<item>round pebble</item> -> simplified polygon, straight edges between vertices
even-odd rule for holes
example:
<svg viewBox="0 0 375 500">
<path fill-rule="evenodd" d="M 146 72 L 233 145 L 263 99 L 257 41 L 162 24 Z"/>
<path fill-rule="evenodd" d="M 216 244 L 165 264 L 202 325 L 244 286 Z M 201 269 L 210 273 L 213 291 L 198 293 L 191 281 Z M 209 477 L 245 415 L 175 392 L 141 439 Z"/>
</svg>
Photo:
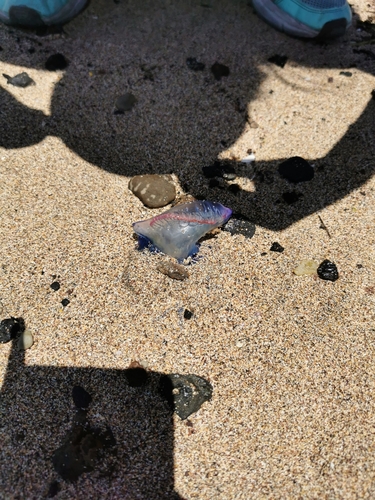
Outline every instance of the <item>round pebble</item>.
<svg viewBox="0 0 375 500">
<path fill-rule="evenodd" d="M 122 113 L 126 111 L 130 111 L 134 106 L 137 102 L 137 99 L 133 94 L 129 93 L 124 93 L 126 94 L 120 96 L 116 99 L 115 106 L 118 112 Z"/>
<path fill-rule="evenodd" d="M 54 281 L 50 286 L 51 289 L 55 291 L 58 291 L 60 288 L 60 283 L 58 281 Z"/>
<path fill-rule="evenodd" d="M 300 157 L 295 156 L 281 163 L 278 168 L 279 174 L 284 178 L 290 182 L 295 183 L 304 182 L 313 179 L 314 175 L 314 170 L 312 166 L 304 159 Z"/>
<path fill-rule="evenodd" d="M 18 350 L 25 350 L 31 348 L 34 343 L 34 339 L 32 333 L 29 329 L 26 329 L 20 336 L 18 340 L 17 346 Z"/>
<path fill-rule="evenodd" d="M 45 68 L 50 71 L 62 70 L 66 68 L 68 66 L 68 62 L 64 56 L 64 55 L 60 53 L 56 53 L 56 54 L 51 55 L 47 60 L 45 64 Z"/>
<path fill-rule="evenodd" d="M 163 207 L 173 201 L 176 196 L 176 190 L 174 185 L 162 175 L 154 174 L 148 174 L 144 175 L 137 175 L 130 180 L 128 186 L 135 196 L 139 198 L 144 205 L 150 208 L 158 208 Z"/>
<path fill-rule="evenodd" d="M 213 74 L 216 80 L 220 81 L 222 77 L 226 77 L 229 76 L 230 72 L 229 67 L 223 64 L 216 62 L 211 66 L 211 71 Z"/>
</svg>

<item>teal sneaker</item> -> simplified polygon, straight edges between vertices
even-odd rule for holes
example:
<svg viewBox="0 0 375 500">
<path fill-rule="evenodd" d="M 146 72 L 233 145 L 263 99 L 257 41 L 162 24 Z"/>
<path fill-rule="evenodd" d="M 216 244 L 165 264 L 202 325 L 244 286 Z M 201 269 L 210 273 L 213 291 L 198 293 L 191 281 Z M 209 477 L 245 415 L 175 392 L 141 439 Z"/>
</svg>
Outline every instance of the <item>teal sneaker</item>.
<svg viewBox="0 0 375 500">
<path fill-rule="evenodd" d="M 79 14 L 86 4 L 88 0 L 0 0 L 0 21 L 11 25 L 32 28 L 36 28 L 44 26 L 59 25 L 64 24 Z"/>
<path fill-rule="evenodd" d="M 258 15 L 275 28 L 286 33 L 286 34 L 298 37 L 323 39 L 336 38 L 343 35 L 351 24 L 352 14 L 347 0 L 253 0 L 253 5 Z"/>
</svg>

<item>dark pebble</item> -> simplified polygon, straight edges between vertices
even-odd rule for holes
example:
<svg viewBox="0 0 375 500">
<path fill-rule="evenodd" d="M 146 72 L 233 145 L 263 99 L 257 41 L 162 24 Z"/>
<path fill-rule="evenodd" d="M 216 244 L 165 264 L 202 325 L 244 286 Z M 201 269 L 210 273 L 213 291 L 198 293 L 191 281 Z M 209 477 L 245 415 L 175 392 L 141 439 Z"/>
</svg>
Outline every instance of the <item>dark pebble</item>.
<svg viewBox="0 0 375 500">
<path fill-rule="evenodd" d="M 284 55 L 280 55 L 276 54 L 267 59 L 269 60 L 268 61 L 282 68 L 284 67 L 288 59 L 288 57 Z"/>
<path fill-rule="evenodd" d="M 48 498 L 52 498 L 56 496 L 59 492 L 61 489 L 60 483 L 58 481 L 54 481 L 50 484 L 47 495 Z"/>
<path fill-rule="evenodd" d="M 240 186 L 237 184 L 232 184 L 228 186 L 228 190 L 232 193 L 234 194 L 238 194 L 241 190 Z"/>
<path fill-rule="evenodd" d="M 51 289 L 52 287 L 52 290 L 57 291 L 60 289 L 60 283 L 58 281 L 54 281 L 50 286 Z"/>
<path fill-rule="evenodd" d="M 199 410 L 203 403 L 210 400 L 212 396 L 213 389 L 210 383 L 205 379 L 195 375 L 187 375 L 171 374 L 169 375 L 163 375 L 160 379 L 160 391 L 163 397 L 166 399 L 170 406 L 181 419 L 186 419 L 193 413 Z"/>
<path fill-rule="evenodd" d="M 86 410 L 91 402 L 92 401 L 92 397 L 83 387 L 79 386 L 74 386 L 72 392 L 72 396 L 75 406 L 79 409 L 81 409 Z"/>
<path fill-rule="evenodd" d="M 62 300 L 61 303 L 63 306 L 64 307 L 66 307 L 70 302 L 70 300 L 66 298 Z"/>
<path fill-rule="evenodd" d="M 115 106 L 118 112 L 123 113 L 126 111 L 130 111 L 135 105 L 137 103 L 137 99 L 133 94 L 129 93 L 125 93 L 125 94 L 120 96 L 116 99 Z"/>
<path fill-rule="evenodd" d="M 352 76 L 352 72 L 348 71 L 340 71 L 340 73 L 339 74 L 347 77 L 351 77 Z"/>
<path fill-rule="evenodd" d="M 148 374 L 146 370 L 142 367 L 140 366 L 135 366 L 124 370 L 124 373 L 130 387 L 141 387 L 145 385 L 147 383 L 148 379 Z"/>
<path fill-rule="evenodd" d="M 337 267 L 334 263 L 326 259 L 319 266 L 317 270 L 317 273 L 320 278 L 324 280 L 335 281 L 339 278 Z"/>
<path fill-rule="evenodd" d="M 362 264 L 358 264 L 355 266 L 359 269 L 362 269 L 363 267 L 363 265 Z"/>
<path fill-rule="evenodd" d="M 285 203 L 286 203 L 289 205 L 296 203 L 303 195 L 302 194 L 295 191 L 291 191 L 289 192 L 284 192 L 282 195 L 282 197 Z"/>
<path fill-rule="evenodd" d="M 253 237 L 256 231 L 256 227 L 253 223 L 243 216 L 239 214 L 234 214 L 230 220 L 222 227 L 223 230 L 230 232 L 231 235 L 240 234 L 244 236 L 249 239 Z"/>
<path fill-rule="evenodd" d="M 35 84 L 34 80 L 25 72 L 21 72 L 23 73 L 18 74 L 13 77 L 8 76 L 10 75 L 3 74 L 3 75 L 7 80 L 7 84 L 10 84 L 17 87 L 24 88 L 25 88 L 31 85 L 35 85 Z"/>
<path fill-rule="evenodd" d="M 296 183 L 310 181 L 314 176 L 314 170 L 312 166 L 304 159 L 300 157 L 296 156 L 289 159 L 281 163 L 278 168 L 279 174 L 284 178 L 290 182 Z"/>
<path fill-rule="evenodd" d="M 225 65 L 215 62 L 211 67 L 211 71 L 213 74 L 216 80 L 220 81 L 222 77 L 226 77 L 229 76 L 230 72 L 229 68 Z"/>
<path fill-rule="evenodd" d="M 66 68 L 68 66 L 68 62 L 64 56 L 64 55 L 60 53 L 57 53 L 50 56 L 45 63 L 45 68 L 50 71 L 62 70 Z"/>
<path fill-rule="evenodd" d="M 186 63 L 189 69 L 193 70 L 194 71 L 203 71 L 205 68 L 205 64 L 197 61 L 196 58 L 193 58 L 191 57 L 186 59 Z"/>
<path fill-rule="evenodd" d="M 25 328 L 25 324 L 23 318 L 16 318 L 12 317 L 2 320 L 0 323 L 0 343 L 6 343 L 13 339 L 17 338 L 24 332 Z"/>
<path fill-rule="evenodd" d="M 374 88 L 371 92 L 372 99 L 375 100 L 375 90 Z"/>
<path fill-rule="evenodd" d="M 185 309 L 184 314 L 184 318 L 188 320 L 192 318 L 193 314 L 192 312 L 187 309 Z"/>
<path fill-rule="evenodd" d="M 273 242 L 270 248 L 270 251 L 282 253 L 284 251 L 284 247 L 281 246 L 278 242 Z"/>
</svg>

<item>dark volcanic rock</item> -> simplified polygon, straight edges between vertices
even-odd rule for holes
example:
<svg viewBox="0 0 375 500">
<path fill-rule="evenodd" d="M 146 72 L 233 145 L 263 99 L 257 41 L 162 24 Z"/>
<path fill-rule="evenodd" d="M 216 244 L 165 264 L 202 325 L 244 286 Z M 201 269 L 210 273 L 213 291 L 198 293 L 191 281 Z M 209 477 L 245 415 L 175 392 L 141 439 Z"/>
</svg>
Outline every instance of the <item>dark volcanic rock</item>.
<svg viewBox="0 0 375 500">
<path fill-rule="evenodd" d="M 317 273 L 320 278 L 324 280 L 335 281 L 339 278 L 337 267 L 334 263 L 326 259 L 319 266 L 317 270 Z"/>
<path fill-rule="evenodd" d="M 305 182 L 313 179 L 314 175 L 314 169 L 307 161 L 300 157 L 296 156 L 289 159 L 283 162 L 279 165 L 278 170 L 281 176 L 290 182 L 294 183 Z"/>
<path fill-rule="evenodd" d="M 124 95 L 119 96 L 116 100 L 115 105 L 117 112 L 122 113 L 126 111 L 130 111 L 135 105 L 137 103 L 137 99 L 133 94 L 129 93 L 125 93 Z"/>
<path fill-rule="evenodd" d="M 35 85 L 35 84 L 34 80 L 25 72 L 21 72 L 23 73 L 18 74 L 13 77 L 8 76 L 10 75 L 3 74 L 3 75 L 7 80 L 7 84 L 10 84 L 14 86 L 24 88 L 29 86 L 30 85 Z"/>
<path fill-rule="evenodd" d="M 276 54 L 268 58 L 268 61 L 282 68 L 284 67 L 288 59 L 288 57 L 284 55 L 280 55 Z"/>
<path fill-rule="evenodd" d="M 196 58 L 190 57 L 186 59 L 186 63 L 189 69 L 193 70 L 194 71 L 203 71 L 205 68 L 205 64 L 197 61 Z"/>
<path fill-rule="evenodd" d="M 250 221 L 245 217 L 240 214 L 233 214 L 231 218 L 222 228 L 224 231 L 228 231 L 231 235 L 240 234 L 244 236 L 249 239 L 254 236 L 256 230 L 256 226 Z"/>
<path fill-rule="evenodd" d="M 45 64 L 45 68 L 50 71 L 62 70 L 66 68 L 68 66 L 68 62 L 64 56 L 64 55 L 60 53 L 56 53 L 56 54 L 51 55 L 47 60 Z"/>
<path fill-rule="evenodd" d="M 13 339 L 17 338 L 24 332 L 25 328 L 25 324 L 23 318 L 16 318 L 12 317 L 2 320 L 0 323 L 0 343 L 6 343 Z"/>
<path fill-rule="evenodd" d="M 192 312 L 187 309 L 185 309 L 184 312 L 184 319 L 187 319 L 188 320 L 192 318 L 193 314 Z"/>
<path fill-rule="evenodd" d="M 58 291 L 60 288 L 60 283 L 58 281 L 54 281 L 50 286 L 51 289 L 55 291 Z"/>
<path fill-rule="evenodd" d="M 142 202 L 146 206 L 150 208 L 157 208 L 165 206 L 174 200 L 176 196 L 176 192 L 174 184 L 173 184 L 162 175 L 152 174 L 148 174 L 144 175 L 137 175 L 130 180 L 128 187 Z"/>
<path fill-rule="evenodd" d="M 141 387 L 145 385 L 148 381 L 149 377 L 147 371 L 138 363 L 133 361 L 130 365 L 124 372 L 126 378 L 130 387 Z"/>
<path fill-rule="evenodd" d="M 211 71 L 213 74 L 216 80 L 220 81 L 222 77 L 226 77 L 229 76 L 230 72 L 229 68 L 225 65 L 215 62 L 211 67 Z"/>
<path fill-rule="evenodd" d="M 90 404 L 92 400 L 91 396 L 83 387 L 79 386 L 74 386 L 72 392 L 72 396 L 75 406 L 79 409 L 87 409 Z"/>
<path fill-rule="evenodd" d="M 281 246 L 278 242 L 273 242 L 270 248 L 270 251 L 282 253 L 284 251 L 284 247 Z"/>
<path fill-rule="evenodd" d="M 171 374 L 169 375 L 163 375 L 160 380 L 160 390 L 162 395 L 168 402 L 170 406 L 181 419 L 186 419 L 193 413 L 199 410 L 203 403 L 210 400 L 212 396 L 213 389 L 210 383 L 205 379 L 195 375 L 187 375 Z"/>
</svg>

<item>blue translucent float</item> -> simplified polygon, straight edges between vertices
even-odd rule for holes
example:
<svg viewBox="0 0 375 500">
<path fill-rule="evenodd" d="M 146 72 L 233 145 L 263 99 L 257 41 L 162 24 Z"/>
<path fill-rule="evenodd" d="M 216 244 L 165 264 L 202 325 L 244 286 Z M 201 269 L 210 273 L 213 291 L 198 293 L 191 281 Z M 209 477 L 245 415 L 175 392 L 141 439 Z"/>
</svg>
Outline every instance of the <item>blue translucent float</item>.
<svg viewBox="0 0 375 500">
<path fill-rule="evenodd" d="M 138 237 L 139 250 L 151 246 L 160 251 L 180 261 L 197 253 L 199 249 L 197 241 L 208 232 L 226 223 L 232 214 L 232 210 L 216 202 L 204 201 L 196 201 L 179 205 L 165 212 L 150 219 L 133 223 L 133 228 Z"/>
</svg>

